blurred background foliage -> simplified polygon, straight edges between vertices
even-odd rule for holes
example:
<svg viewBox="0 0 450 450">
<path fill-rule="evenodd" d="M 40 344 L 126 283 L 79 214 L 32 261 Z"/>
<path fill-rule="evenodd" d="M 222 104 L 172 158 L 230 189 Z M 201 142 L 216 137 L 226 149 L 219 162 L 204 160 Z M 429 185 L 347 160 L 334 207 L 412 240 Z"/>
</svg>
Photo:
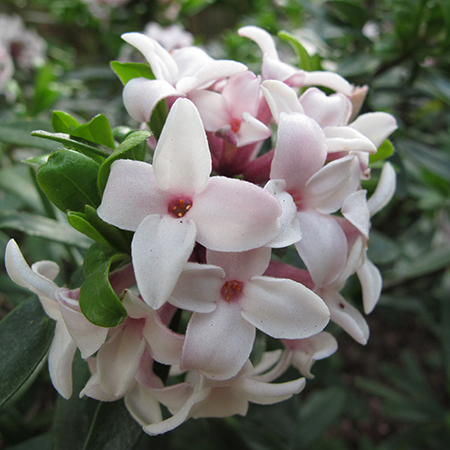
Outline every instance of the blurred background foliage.
<svg viewBox="0 0 450 450">
<path fill-rule="evenodd" d="M 390 159 L 398 171 L 398 188 L 394 199 L 374 220 L 369 251 L 370 259 L 381 268 L 385 282 L 380 303 L 368 319 L 372 335 L 364 348 L 336 329 L 340 349 L 335 355 L 314 365 L 315 380 L 308 381 L 305 392 L 281 404 L 261 407 L 252 404 L 247 416 L 216 420 L 191 420 L 167 435 L 154 438 L 142 436 L 138 449 L 290 449 L 331 450 L 446 449 L 450 440 L 450 105 L 450 2 L 446 0 L 173 0 L 98 3 L 78 0 L 2 0 L 0 13 L 19 16 L 46 41 L 45 58 L 37 66 L 22 68 L 16 63 L 14 77 L 4 85 L 0 100 L 0 251 L 11 237 L 17 238 L 28 261 L 53 259 L 63 268 L 57 282 L 78 285 L 68 277 L 77 272 L 85 248 L 75 234 L 68 232 L 57 211 L 44 201 L 34 180 L 33 168 L 19 162 L 31 156 L 36 157 L 55 149 L 54 143 L 29 137 L 31 129 L 51 130 L 51 110 L 63 110 L 84 121 L 101 112 L 107 116 L 112 126 L 123 124 L 136 127 L 123 108 L 121 97 L 122 86 L 108 65 L 125 51 L 119 34 L 129 31 L 142 31 L 148 22 L 155 21 L 164 26 L 179 23 L 214 57 L 237 59 L 258 72 L 262 56 L 254 43 L 236 35 L 238 26 L 253 24 L 264 28 L 275 35 L 283 29 L 297 36 L 312 55 L 313 69 L 335 70 L 354 84 L 370 86 L 362 112 L 383 110 L 396 116 L 400 127 L 391 138 L 396 151 Z M 57 398 L 44 367 L 15 397 L 0 408 L 0 448 L 22 449 L 83 448 L 96 402 L 86 399 L 80 415 L 67 418 L 67 402 Z M 2 269 L 0 276 L 0 313 L 3 318 L 30 294 L 12 283 Z M 356 305 L 361 305 L 359 285 L 350 281 L 343 294 Z M 278 41 L 282 59 L 298 65 L 297 57 L 287 43 Z M 75 382 L 82 386 L 86 368 L 78 363 L 74 368 Z M 376 163 L 366 188 L 372 189 L 378 176 Z M 107 448 L 133 448 L 117 441 Z M 77 426 L 77 435 L 70 435 L 70 421 Z M 132 432 L 139 437 L 139 431 L 129 425 Z"/>
</svg>

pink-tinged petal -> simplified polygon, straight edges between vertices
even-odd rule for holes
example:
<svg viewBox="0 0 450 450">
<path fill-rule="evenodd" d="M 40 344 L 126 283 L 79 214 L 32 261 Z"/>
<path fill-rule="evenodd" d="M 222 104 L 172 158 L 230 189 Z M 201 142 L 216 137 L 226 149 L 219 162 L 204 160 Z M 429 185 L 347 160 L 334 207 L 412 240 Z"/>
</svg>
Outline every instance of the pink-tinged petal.
<svg viewBox="0 0 450 450">
<path fill-rule="evenodd" d="M 55 334 L 50 348 L 48 360 L 49 371 L 53 386 L 63 398 L 68 399 L 71 397 L 72 391 L 72 364 L 74 355 L 76 350 L 76 346 L 69 333 L 63 321 L 57 321 L 55 330 Z"/>
<path fill-rule="evenodd" d="M 230 106 L 233 117 L 237 119 L 241 118 L 243 113 L 247 112 L 253 116 L 256 116 L 258 112 L 259 97 L 260 77 L 258 77 L 250 71 L 246 71 L 230 78 L 222 91 L 222 95 Z"/>
<path fill-rule="evenodd" d="M 203 122 L 206 131 L 214 132 L 228 125 L 229 123 L 230 117 L 227 103 L 222 95 L 216 92 L 204 90 L 196 90 L 189 93 L 189 99 L 194 103 L 198 110 Z"/>
<path fill-rule="evenodd" d="M 347 197 L 342 204 L 341 213 L 353 226 L 355 226 L 364 237 L 368 238 L 370 226 L 370 214 L 366 198 L 367 190 L 358 190 Z"/>
<path fill-rule="evenodd" d="M 341 76 L 336 73 L 332 72 L 320 71 L 315 71 L 309 72 L 303 71 L 304 77 L 301 86 L 323 86 L 344 94 L 350 97 L 353 91 L 353 86 L 346 80 Z"/>
<path fill-rule="evenodd" d="M 357 232 L 358 234 L 357 238 L 351 243 L 348 234 L 347 237 L 348 245 L 349 249 L 346 263 L 338 278 L 329 287 L 337 290 L 341 290 L 347 280 L 361 265 L 365 257 L 366 249 L 366 245 L 364 244 L 368 241 L 364 237 Z"/>
<path fill-rule="evenodd" d="M 153 160 L 153 167 L 155 180 L 160 189 L 167 190 L 174 194 L 192 195 L 203 191 L 208 181 L 212 168 L 211 156 L 204 128 L 198 111 L 192 102 L 187 99 L 178 99 L 171 108 L 156 147 Z"/>
<path fill-rule="evenodd" d="M 329 126 L 323 129 L 327 140 L 328 153 L 334 153 L 344 151 L 358 151 L 367 152 L 373 154 L 377 152 L 377 147 L 373 144 L 371 140 L 367 138 L 356 130 L 350 127 L 342 126 Z"/>
<path fill-rule="evenodd" d="M 254 370 L 254 374 L 259 376 L 262 374 L 264 374 L 275 366 L 280 360 L 284 352 L 280 349 L 277 350 L 264 352 L 259 362 L 255 365 Z"/>
<path fill-rule="evenodd" d="M 241 369 L 247 360 L 251 352 L 255 336 L 255 327 L 241 317 L 241 308 L 236 302 L 230 303 L 220 300 L 214 312 L 207 314 L 193 313 L 187 328 L 186 337 L 180 369 L 196 369 L 209 378 L 217 380 L 226 380 L 235 376 Z"/>
<path fill-rule="evenodd" d="M 142 426 L 161 422 L 163 419 L 159 402 L 154 397 L 151 390 L 147 389 L 137 383 L 125 396 L 125 404 L 132 417 Z"/>
<path fill-rule="evenodd" d="M 199 243 L 212 250 L 229 252 L 238 251 L 244 251 L 263 246 L 276 237 L 279 230 L 278 218 L 281 214 L 281 207 L 276 198 L 263 189 L 251 183 L 240 180 L 217 176 L 211 178 L 205 190 L 195 197 L 192 208 L 189 212 L 189 219 L 195 221 L 198 230 L 197 239 Z"/>
<path fill-rule="evenodd" d="M 100 386 L 106 393 L 119 397 L 125 394 L 135 381 L 135 376 L 139 368 L 140 360 L 145 348 L 145 341 L 142 335 L 143 324 L 143 320 L 127 319 L 120 327 L 115 330 L 115 334 L 102 346 L 97 355 L 97 367 Z"/>
<path fill-rule="evenodd" d="M 322 292 L 322 298 L 326 303 L 330 310 L 331 316 L 331 320 L 341 327 L 357 342 L 363 345 L 367 343 L 370 333 L 368 325 L 361 313 L 353 306 L 346 301 L 338 292 L 328 290 Z"/>
<path fill-rule="evenodd" d="M 334 336 L 327 332 L 322 332 L 309 338 L 295 341 L 284 341 L 288 348 L 293 348 L 292 355 L 292 364 L 299 370 L 301 374 L 308 378 L 314 378 L 311 372 L 311 368 L 316 360 L 320 360 L 326 358 L 335 353 L 338 347 L 338 344 Z"/>
<path fill-rule="evenodd" d="M 195 89 L 199 89 L 208 87 L 215 81 L 238 74 L 247 70 L 247 67 L 243 64 L 235 61 L 227 60 L 216 60 L 199 68 L 193 76 L 181 78 L 176 84 L 176 87 L 179 92 L 187 93 Z"/>
<path fill-rule="evenodd" d="M 177 81 L 187 77 L 193 77 L 201 67 L 206 66 L 214 62 L 214 59 L 210 56 L 201 48 L 194 46 L 188 46 L 172 51 L 171 55 L 178 68 L 178 72 Z"/>
<path fill-rule="evenodd" d="M 275 338 L 294 339 L 306 338 L 318 333 L 326 326 L 329 320 L 329 312 L 324 302 L 313 292 L 304 286 L 291 280 L 265 277 L 254 277 L 251 282 L 245 283 L 243 291 L 243 295 L 239 298 L 238 302 L 242 309 L 242 317 L 263 332 Z"/>
<path fill-rule="evenodd" d="M 356 271 L 361 284 L 362 289 L 364 310 L 365 314 L 370 314 L 375 307 L 380 297 L 382 289 L 382 277 L 378 268 L 368 259 L 366 259 L 363 265 Z"/>
<path fill-rule="evenodd" d="M 305 72 L 296 68 L 277 59 L 266 56 L 263 57 L 262 72 L 263 77 L 267 80 L 279 80 L 284 82 L 289 86 L 301 86 L 305 77 Z"/>
<path fill-rule="evenodd" d="M 392 198 L 395 192 L 396 186 L 396 174 L 395 170 L 392 165 L 388 162 L 386 162 L 383 167 L 377 187 L 375 191 L 372 195 L 367 201 L 368 207 L 370 211 L 370 215 L 372 216 L 385 207 L 389 202 Z"/>
<path fill-rule="evenodd" d="M 150 435 L 157 435 L 165 433 L 174 429 L 179 426 L 188 419 L 192 409 L 196 404 L 201 402 L 207 398 L 211 391 L 211 389 L 200 389 L 194 392 L 188 399 L 181 409 L 178 410 L 174 415 L 167 419 L 161 422 L 149 425 L 148 425 L 143 428 L 144 432 Z"/>
<path fill-rule="evenodd" d="M 281 112 L 289 113 L 298 113 L 303 114 L 304 112 L 303 108 L 299 101 L 297 94 L 293 89 L 281 81 L 275 80 L 266 80 L 261 84 L 261 89 L 268 104 L 274 119 L 276 123 L 279 123 Z"/>
<path fill-rule="evenodd" d="M 303 235 L 302 240 L 295 244 L 296 249 L 307 267 L 314 282 L 318 286 L 322 286 L 324 283 L 329 284 L 336 280 L 336 279 L 345 266 L 347 257 L 347 240 L 344 232 L 332 216 L 324 215 L 320 214 L 313 210 L 298 212 L 298 216 Z"/>
<path fill-rule="evenodd" d="M 322 168 L 325 162 L 327 152 L 325 136 L 321 128 L 313 119 L 301 114 L 290 114 L 282 113 L 280 119 L 276 146 L 270 174 L 270 179 L 285 179 L 287 186 L 287 190 L 301 190 L 312 175 Z"/>
<path fill-rule="evenodd" d="M 222 268 L 206 264 L 190 263 L 188 262 L 181 273 L 177 283 L 170 297 L 169 302 L 176 307 L 190 311 L 202 313 L 211 313 L 216 307 L 215 303 L 220 297 L 220 291 L 224 281 L 225 272 Z"/>
<path fill-rule="evenodd" d="M 128 289 L 126 289 L 123 294 L 122 304 L 126 308 L 128 317 L 135 319 L 146 319 L 155 315 L 156 311 L 151 308 L 137 295 Z"/>
<path fill-rule="evenodd" d="M 360 116 L 353 122 L 349 125 L 371 140 L 377 148 L 379 147 L 386 138 L 398 128 L 396 120 L 392 115 L 382 112 L 376 112 L 372 113 L 367 113 Z"/>
<path fill-rule="evenodd" d="M 241 121 L 239 131 L 235 134 L 236 144 L 239 148 L 250 144 L 258 142 L 263 141 L 268 138 L 272 134 L 268 127 L 254 117 L 248 112 L 244 112 L 242 115 L 243 120 Z"/>
<path fill-rule="evenodd" d="M 279 248 L 286 247 L 301 240 L 302 235 L 297 216 L 297 207 L 291 195 L 285 191 L 286 183 L 284 180 L 269 180 L 269 181 L 264 188 L 278 199 L 282 208 L 282 213 L 279 219 L 280 229 L 278 236 L 266 245 L 272 248 Z"/>
<path fill-rule="evenodd" d="M 171 365 L 180 363 L 182 349 L 184 342 L 184 336 L 174 332 L 164 325 L 158 315 L 156 315 L 147 320 L 143 332 L 144 337 L 146 340 L 149 347 L 150 347 L 149 352 L 154 359 L 162 364 Z"/>
<path fill-rule="evenodd" d="M 254 26 L 243 26 L 238 31 L 239 36 L 246 37 L 254 41 L 260 48 L 264 55 L 267 55 L 268 57 L 278 59 L 278 53 L 276 48 L 275 43 L 271 35 L 266 31 L 258 27 Z"/>
<path fill-rule="evenodd" d="M 12 281 L 38 295 L 42 305 L 47 315 L 57 321 L 60 317 L 59 310 L 59 306 L 55 300 L 55 294 L 58 287 L 52 280 L 59 273 L 59 268 L 57 264 L 51 261 L 42 261 L 34 267 L 44 274 L 49 275 L 51 279 L 37 273 L 30 268 L 24 258 L 16 242 L 12 238 L 7 245 L 5 253 L 5 264 L 7 272 Z"/>
<path fill-rule="evenodd" d="M 144 219 L 136 231 L 132 243 L 132 259 L 137 283 L 141 296 L 148 305 L 155 310 L 160 308 L 168 299 L 193 249 L 195 243 L 196 227 L 193 222 L 169 217 L 152 215 Z"/>
<path fill-rule="evenodd" d="M 195 412 L 191 415 L 194 418 L 210 417 L 219 418 L 229 417 L 236 414 L 244 416 L 246 415 L 248 408 L 248 401 L 240 396 L 235 394 L 227 385 L 223 387 L 217 387 L 212 389 L 211 392 L 206 399 L 194 408 Z"/>
<path fill-rule="evenodd" d="M 144 78 L 134 78 L 125 85 L 123 92 L 123 99 L 124 105 L 129 115 L 135 120 L 139 122 L 149 122 L 153 111 L 159 101 L 171 96 L 175 97 L 182 96 L 171 84 L 163 80 L 152 80 Z"/>
<path fill-rule="evenodd" d="M 79 396 L 81 398 L 85 396 L 101 401 L 106 402 L 111 402 L 117 400 L 122 397 L 117 397 L 111 394 L 104 392 L 99 383 L 98 377 L 98 373 L 94 373 L 88 381 L 85 386 L 80 393 Z"/>
<path fill-rule="evenodd" d="M 253 403 L 266 405 L 280 402 L 285 400 L 302 391 L 305 386 L 306 380 L 302 378 L 283 383 L 269 383 L 258 381 L 248 377 L 242 377 L 232 385 L 232 389 L 242 397 Z"/>
<path fill-rule="evenodd" d="M 271 249 L 267 247 L 263 247 L 242 252 L 218 252 L 207 249 L 207 262 L 216 266 L 220 266 L 225 272 L 225 280 L 237 280 L 245 283 L 255 276 L 262 275 L 268 266 L 271 258 Z M 219 291 L 223 284 L 223 279 Z"/>
<path fill-rule="evenodd" d="M 168 211 L 169 194 L 159 190 L 154 178 L 152 166 L 144 162 L 131 160 L 117 160 L 111 166 L 111 171 L 106 185 L 101 204 L 97 210 L 99 217 L 106 222 L 126 230 L 135 231 L 143 220 L 150 214 L 166 214 Z"/>
<path fill-rule="evenodd" d="M 308 88 L 301 96 L 299 100 L 305 114 L 315 120 L 322 128 L 330 126 L 343 126 L 347 124 L 352 112 L 352 105 L 349 99 L 344 95 L 340 93 L 328 96 L 322 91 L 316 88 Z"/>
<path fill-rule="evenodd" d="M 85 316 L 81 312 L 78 305 L 75 307 L 72 306 L 73 301 L 68 294 L 71 292 L 66 289 L 61 289 L 57 291 L 56 297 L 59 303 L 62 317 L 70 334 L 76 345 L 80 350 L 83 359 L 93 355 L 102 345 L 105 341 L 109 330 L 106 328 L 96 326 L 87 320 Z"/>
<path fill-rule="evenodd" d="M 309 204 L 314 206 L 316 210 L 324 214 L 333 213 L 340 209 L 344 201 L 349 195 L 357 190 L 360 184 L 360 169 L 359 160 L 356 155 L 349 155 L 349 156 L 330 162 L 323 168 L 309 179 L 306 185 L 304 195 Z"/>
<path fill-rule="evenodd" d="M 132 32 L 130 33 L 126 33 L 121 36 L 124 41 L 133 46 L 142 53 L 145 58 L 149 63 L 156 78 L 160 80 L 165 80 L 173 84 L 173 80 L 177 75 L 178 69 L 173 59 L 167 51 L 155 40 L 141 33 Z"/>
</svg>

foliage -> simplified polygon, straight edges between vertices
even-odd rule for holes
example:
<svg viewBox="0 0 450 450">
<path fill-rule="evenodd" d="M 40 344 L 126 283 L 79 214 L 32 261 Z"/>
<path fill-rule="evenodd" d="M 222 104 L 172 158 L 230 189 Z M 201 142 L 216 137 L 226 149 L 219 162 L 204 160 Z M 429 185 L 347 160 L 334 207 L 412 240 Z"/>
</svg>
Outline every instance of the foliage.
<svg viewBox="0 0 450 450">
<path fill-rule="evenodd" d="M 358 448 L 369 450 L 444 448 L 450 439 L 449 402 L 450 386 L 450 74 L 450 10 L 448 1 L 416 0 L 243 1 L 199 0 L 160 2 L 131 1 L 128 5 L 110 11 L 107 22 L 91 14 L 85 2 L 33 0 L 20 3 L 4 1 L 4 12 L 22 14 L 48 41 L 48 61 L 41 68 L 18 71 L 11 89 L 16 101 L 0 103 L 0 249 L 12 236 L 20 241 L 27 259 L 54 259 L 64 270 L 59 276 L 60 285 L 82 285 L 81 300 L 85 291 L 101 289 L 105 304 L 84 306 L 94 323 L 98 308 L 111 310 L 109 326 L 123 320 L 122 306 L 108 282 L 110 266 L 128 261 L 131 236 L 101 221 L 95 213 L 112 162 L 132 153 L 135 159 L 150 159 L 142 144 L 150 135 L 144 131 L 130 132 L 137 127 L 124 111 L 121 100 L 121 84 L 108 64 L 120 54 L 120 32 L 140 30 L 150 19 L 169 25 L 175 18 L 168 13 L 171 4 L 178 20 L 221 57 L 228 57 L 252 65 L 261 58 L 252 42 L 236 36 L 236 26 L 255 23 L 274 34 L 287 29 L 291 34 L 281 34 L 280 45 L 293 63 L 312 70 L 332 68 L 355 84 L 370 87 L 363 111 L 383 110 L 394 115 L 401 126 L 390 142 L 383 143 L 383 155 L 396 165 L 399 183 L 394 201 L 375 218 L 369 252 L 370 259 L 381 268 L 385 282 L 379 307 L 368 320 L 374 334 L 363 351 L 345 336 L 339 336 L 340 353 L 317 364 L 307 393 L 280 404 L 261 408 L 252 406 L 247 417 L 190 421 L 167 435 L 154 438 L 142 436 L 120 402 L 100 405 L 86 398 L 65 400 L 50 392 L 48 375 L 40 363 L 47 350 L 53 323 L 43 317 L 34 299 L 28 300 L 24 290 L 12 284 L 3 271 L 0 277 L 1 315 L 7 317 L 0 322 L 1 353 L 23 360 L 25 351 L 34 352 L 23 380 L 10 371 L 14 363 L 3 357 L 1 364 L 0 448 L 23 449 L 171 448 L 222 449 L 337 449 Z M 51 168 L 56 159 L 68 167 L 65 186 L 50 203 L 44 196 L 57 181 Z M 115 63 L 111 66 L 123 83 L 137 74 L 152 78 L 151 71 L 139 65 Z M 93 241 L 99 243 L 89 255 L 102 265 L 85 277 L 81 263 Z M 80 387 L 87 380 L 86 369 L 78 359 L 74 365 L 74 381 Z M 360 293 L 356 283 L 347 283 L 346 296 L 357 299 Z M 33 335 L 37 349 L 24 348 L 22 341 Z M 223 49 L 215 44 L 221 34 L 226 36 Z M 291 33 L 303 44 L 292 49 Z M 39 13 L 43 23 L 32 22 L 33 12 Z M 27 319 L 31 327 L 13 325 Z M 373 173 L 377 179 L 377 161 L 373 159 Z M 114 128 L 122 122 L 131 128 Z M 374 190 L 372 180 L 365 188 Z"/>
</svg>

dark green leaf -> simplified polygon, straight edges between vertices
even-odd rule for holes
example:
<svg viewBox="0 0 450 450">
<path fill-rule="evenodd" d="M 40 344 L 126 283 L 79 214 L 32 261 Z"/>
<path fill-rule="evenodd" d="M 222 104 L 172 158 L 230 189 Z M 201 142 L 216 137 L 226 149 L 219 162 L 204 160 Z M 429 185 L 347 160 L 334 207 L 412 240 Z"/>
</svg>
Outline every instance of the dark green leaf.
<svg viewBox="0 0 450 450">
<path fill-rule="evenodd" d="M 41 362 L 46 356 L 53 337 L 55 322 L 46 316 L 37 297 L 35 295 L 15 309 L 5 318 L 0 323 L 0 380 L 0 406 L 13 396 L 28 380 L 33 374 Z"/>
<path fill-rule="evenodd" d="M 52 450 L 52 438 L 51 433 L 46 433 L 39 436 L 32 438 L 13 446 L 14 447 L 9 447 L 9 450 Z"/>
<path fill-rule="evenodd" d="M 85 141 L 80 138 L 73 138 L 69 135 L 64 133 L 52 133 L 42 130 L 36 130 L 31 132 L 32 136 L 38 137 L 49 140 L 58 142 L 69 148 L 76 150 L 90 157 L 98 162 L 102 162 L 104 157 L 105 158 L 109 156 L 109 151 L 102 148 L 94 143 Z"/>
<path fill-rule="evenodd" d="M 124 85 L 133 78 L 137 78 L 141 77 L 151 79 L 156 79 L 151 69 L 147 64 L 137 63 L 122 63 L 118 61 L 112 61 L 111 66 L 113 70 L 119 78 Z"/>
<path fill-rule="evenodd" d="M 306 50 L 302 44 L 298 40 L 295 36 L 285 31 L 282 31 L 277 34 L 280 38 L 288 42 L 294 49 L 296 51 L 300 61 L 299 66 L 302 69 L 306 71 L 311 71 L 311 58 Z"/>
<path fill-rule="evenodd" d="M 155 135 L 156 139 L 159 139 L 161 133 L 167 117 L 167 112 L 166 103 L 164 99 L 159 101 L 154 109 L 150 118 L 149 127 L 153 134 Z"/>
<path fill-rule="evenodd" d="M 52 115 L 52 126 L 54 132 L 58 132 L 65 133 L 70 135 L 72 131 L 81 124 L 73 117 L 69 114 L 62 111 L 54 111 Z"/>
<path fill-rule="evenodd" d="M 35 81 L 34 88 L 34 92 L 29 113 L 33 116 L 37 115 L 39 112 L 48 110 L 51 106 L 61 94 L 56 84 L 57 76 L 55 72 L 55 67 L 50 64 L 46 64 L 39 68 Z"/>
<path fill-rule="evenodd" d="M 61 150 L 52 154 L 49 158 L 47 163 L 39 168 L 37 172 L 37 179 L 41 188 L 47 196 L 58 208 L 64 212 L 70 210 L 84 212 L 86 204 L 97 208 L 100 204 L 101 200 L 97 187 L 97 177 L 99 166 L 96 162 L 81 153 L 70 150 Z"/>
<path fill-rule="evenodd" d="M 297 431 L 297 440 L 302 445 L 298 448 L 306 449 L 310 448 L 312 443 L 329 427 L 336 422 L 345 410 L 347 401 L 347 393 L 341 388 L 334 386 L 326 389 L 322 391 L 318 391 L 310 395 L 308 399 L 304 402 L 303 406 L 300 412 L 299 425 Z"/>
<path fill-rule="evenodd" d="M 70 134 L 71 137 L 81 138 L 95 143 L 101 145 L 114 149 L 115 145 L 113 134 L 107 118 L 103 114 L 99 114 L 93 118 L 90 122 L 79 126 L 73 130 Z"/>
<path fill-rule="evenodd" d="M 47 132 L 51 131 L 51 124 L 44 121 L 37 120 L 33 121 L 17 121 L 4 123 L 0 124 L 0 141 L 9 144 L 25 147 L 39 148 L 48 151 L 53 151 L 60 147 L 56 142 L 39 139 L 31 135 L 32 132 L 37 129 L 43 130 L 43 132 Z"/>
<path fill-rule="evenodd" d="M 88 248 L 92 243 L 92 241 L 76 231 L 66 223 L 34 214 L 23 212 L 0 212 L 0 229 L 12 229 L 21 231 L 30 236 L 35 236 L 54 241 L 83 248 Z"/>
<path fill-rule="evenodd" d="M 86 257 L 84 267 L 86 278 L 80 289 L 79 298 L 79 302 L 81 310 L 88 320 L 98 326 L 107 327 L 114 327 L 118 325 L 126 318 L 127 314 L 126 310 L 111 286 L 109 279 L 109 274 L 112 263 L 121 260 L 126 259 L 127 255 L 117 254 L 113 254 L 111 257 L 108 249 L 100 249 L 98 255 L 91 256 L 99 247 L 95 245 L 90 249 L 90 255 Z M 95 256 L 99 258 L 95 261 Z M 91 263 L 94 258 L 95 263 Z M 103 261 L 104 257 L 108 258 Z"/>
<path fill-rule="evenodd" d="M 99 405 L 87 439 L 85 443 L 84 450 L 130 450 L 134 449 L 143 434 L 142 428 L 130 415 L 124 404 L 123 400 L 119 400 L 114 402 L 104 402 Z"/>
<path fill-rule="evenodd" d="M 53 427 L 53 450 L 77 450 L 82 449 L 90 428 L 98 403 L 94 400 L 87 397 L 79 398 L 79 393 L 83 388 L 90 377 L 90 372 L 86 362 L 82 360 L 78 351 L 74 359 L 72 368 L 73 374 L 73 393 L 70 399 L 67 400 L 60 396 L 58 396 L 54 418 Z"/>
<path fill-rule="evenodd" d="M 67 218 L 70 225 L 78 231 L 104 246 L 109 247 L 110 245 L 97 230 L 97 229 L 88 222 L 85 217 L 84 213 L 69 211 L 67 213 Z"/>
<path fill-rule="evenodd" d="M 101 165 L 98 175 L 98 185 L 101 193 L 103 192 L 109 175 L 111 165 L 116 159 L 141 159 L 142 153 L 138 147 L 152 135 L 149 131 L 142 130 L 140 131 L 136 131 L 130 134 Z M 139 158 L 135 157 L 139 155 Z"/>
</svg>

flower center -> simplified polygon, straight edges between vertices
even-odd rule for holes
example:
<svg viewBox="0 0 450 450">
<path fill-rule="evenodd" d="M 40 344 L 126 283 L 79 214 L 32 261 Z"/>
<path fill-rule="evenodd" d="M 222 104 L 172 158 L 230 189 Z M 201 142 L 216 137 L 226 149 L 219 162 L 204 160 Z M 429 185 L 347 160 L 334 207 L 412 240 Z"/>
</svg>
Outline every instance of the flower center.
<svg viewBox="0 0 450 450">
<path fill-rule="evenodd" d="M 183 217 L 190 209 L 192 206 L 192 202 L 190 199 L 186 198 L 178 198 L 169 203 L 168 209 L 169 213 L 171 213 L 175 216 L 179 218 Z"/>
<path fill-rule="evenodd" d="M 240 296 L 242 293 L 243 287 L 243 283 L 239 281 L 235 280 L 230 280 L 232 281 L 226 281 L 222 287 L 221 290 L 221 295 L 224 300 L 229 301 L 233 300 Z"/>
<path fill-rule="evenodd" d="M 239 120 L 237 119 L 232 119 L 231 124 L 231 129 L 233 133 L 237 133 L 240 129 L 241 124 Z"/>
</svg>

